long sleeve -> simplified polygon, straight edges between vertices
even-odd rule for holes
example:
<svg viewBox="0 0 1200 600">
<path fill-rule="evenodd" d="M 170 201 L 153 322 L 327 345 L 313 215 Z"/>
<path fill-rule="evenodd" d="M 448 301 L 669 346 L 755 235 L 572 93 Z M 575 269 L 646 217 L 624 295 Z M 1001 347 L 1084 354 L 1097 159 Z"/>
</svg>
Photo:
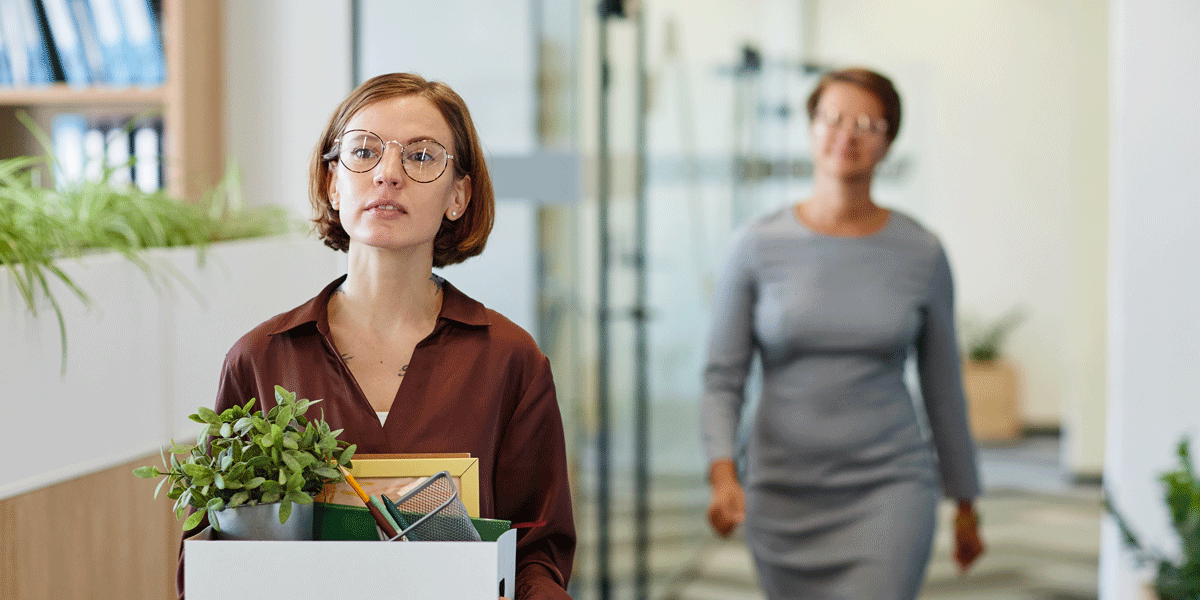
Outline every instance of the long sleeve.
<svg viewBox="0 0 1200 600">
<path fill-rule="evenodd" d="M 496 516 L 518 523 L 536 523 L 533 527 L 521 531 L 517 546 L 516 581 L 516 599 L 521 600 L 570 598 L 564 590 L 572 567 L 576 541 L 565 455 L 565 442 L 563 428 L 548 360 L 539 353 L 523 382 L 517 406 L 504 432 L 496 459 L 495 480 Z"/>
<path fill-rule="evenodd" d="M 923 325 L 916 343 L 919 376 L 922 396 L 929 421 L 945 494 L 952 498 L 969 499 L 978 496 L 981 489 L 976 461 L 976 448 L 969 427 L 961 373 L 961 365 L 954 320 L 954 291 L 950 266 L 944 250 L 939 246 L 934 261 Z"/>
<path fill-rule="evenodd" d="M 752 237 L 743 230 L 716 288 L 713 301 L 708 356 L 704 376 L 704 392 L 701 409 L 702 427 L 706 451 L 710 461 L 733 457 L 738 426 L 745 397 L 745 387 L 755 348 L 753 325 L 753 315 L 756 293 L 752 268 Z"/>
</svg>

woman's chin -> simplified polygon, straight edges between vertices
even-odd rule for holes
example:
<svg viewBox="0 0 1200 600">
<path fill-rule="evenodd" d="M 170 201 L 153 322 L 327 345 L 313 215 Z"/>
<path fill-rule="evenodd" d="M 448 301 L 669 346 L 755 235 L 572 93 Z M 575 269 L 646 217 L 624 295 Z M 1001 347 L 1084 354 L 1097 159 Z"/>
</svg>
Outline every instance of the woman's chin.
<svg viewBox="0 0 1200 600">
<path fill-rule="evenodd" d="M 820 166 L 816 171 L 837 180 L 850 181 L 869 180 L 874 172 L 874 165 L 869 165 L 837 163 Z"/>
</svg>

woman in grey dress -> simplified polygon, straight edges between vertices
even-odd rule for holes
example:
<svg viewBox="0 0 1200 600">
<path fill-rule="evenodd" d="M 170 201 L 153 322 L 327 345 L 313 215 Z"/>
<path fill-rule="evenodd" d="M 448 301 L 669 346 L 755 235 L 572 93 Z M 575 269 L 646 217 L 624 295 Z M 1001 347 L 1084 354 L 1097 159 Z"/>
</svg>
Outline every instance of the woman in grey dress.
<svg viewBox="0 0 1200 600">
<path fill-rule="evenodd" d="M 955 559 L 963 571 L 983 552 L 973 500 L 980 491 L 974 444 L 967 425 L 954 323 L 953 288 L 948 260 L 937 238 L 910 217 L 876 205 L 871 198 L 872 172 L 895 138 L 900 121 L 900 100 L 889 79 L 867 69 L 847 69 L 825 75 L 808 101 L 816 182 L 811 198 L 753 221 L 742 231 L 716 293 L 703 405 L 703 425 L 713 493 L 708 519 L 723 537 L 743 521 L 763 589 L 771 599 L 911 599 L 917 597 L 930 553 L 940 492 L 957 501 Z M 761 398 L 751 425 L 744 482 L 739 481 L 733 458 L 747 375 L 755 352 L 760 356 L 763 374 Z M 925 436 L 904 378 L 905 362 L 915 352 L 928 431 Z"/>
</svg>

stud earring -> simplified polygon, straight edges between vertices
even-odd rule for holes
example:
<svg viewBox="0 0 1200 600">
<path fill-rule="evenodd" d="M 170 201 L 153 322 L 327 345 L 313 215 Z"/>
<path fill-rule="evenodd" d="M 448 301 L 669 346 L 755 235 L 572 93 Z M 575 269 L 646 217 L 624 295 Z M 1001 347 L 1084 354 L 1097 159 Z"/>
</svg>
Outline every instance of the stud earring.
<svg viewBox="0 0 1200 600">
<path fill-rule="evenodd" d="M 456 217 L 457 215 L 457 211 L 452 211 L 451 214 L 452 217 Z"/>
</svg>

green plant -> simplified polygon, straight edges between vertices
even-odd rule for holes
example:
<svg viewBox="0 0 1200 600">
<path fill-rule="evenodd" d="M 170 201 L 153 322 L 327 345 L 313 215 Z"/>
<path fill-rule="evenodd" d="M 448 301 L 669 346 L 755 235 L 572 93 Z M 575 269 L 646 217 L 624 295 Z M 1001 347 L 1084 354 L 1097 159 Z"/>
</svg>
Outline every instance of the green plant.
<svg viewBox="0 0 1200 600">
<path fill-rule="evenodd" d="M 1164 498 L 1171 520 L 1171 525 L 1181 541 L 1181 557 L 1177 560 L 1172 560 L 1160 550 L 1143 544 L 1106 494 L 1105 507 L 1115 520 L 1125 544 L 1132 552 L 1138 566 L 1152 565 L 1155 569 L 1153 585 L 1160 600 L 1200 600 L 1200 485 L 1190 457 L 1189 443 L 1186 438 L 1179 442 L 1177 449 L 1180 467 L 1162 474 L 1158 478 L 1164 487 Z"/>
<path fill-rule="evenodd" d="M 135 476 L 142 478 L 165 477 L 154 491 L 156 499 L 164 484 L 171 482 L 167 497 L 176 501 L 174 507 L 177 519 L 182 519 L 189 507 L 196 509 L 182 524 L 185 530 L 196 527 L 207 512 L 240 506 L 281 502 L 279 513 L 281 524 L 290 516 L 292 503 L 309 504 L 326 483 L 344 479 L 335 465 L 349 466 L 357 446 L 336 439 L 342 430 L 332 430 L 323 419 L 309 420 L 303 414 L 319 400 L 296 399 L 296 394 L 276 385 L 275 396 L 278 404 L 264 415 L 261 410 L 251 411 L 257 399 L 253 398 L 243 406 L 235 406 L 218 413 L 204 406 L 188 418 L 203 424 L 197 443 L 193 445 L 174 445 L 163 456 L 164 472 L 154 465 L 134 469 Z"/>
<path fill-rule="evenodd" d="M 1002 353 L 1002 346 L 1007 337 L 1025 318 L 1024 312 L 1019 308 L 1014 308 L 991 323 L 981 324 L 972 320 L 964 320 L 961 326 L 967 356 L 973 361 L 988 362 L 998 360 Z"/>
<path fill-rule="evenodd" d="M 60 259 L 77 258 L 88 252 L 115 251 L 140 267 L 154 285 L 154 268 L 140 256 L 143 250 L 155 247 L 194 246 L 198 251 L 198 260 L 203 260 L 205 246 L 211 242 L 271 235 L 290 230 L 286 212 L 278 207 L 246 208 L 238 192 L 236 167 L 230 164 L 222 181 L 203 197 L 189 202 L 169 197 L 165 191 L 144 192 L 134 186 L 114 187 L 108 180 L 117 167 L 107 168 L 102 180 L 71 183 L 54 190 L 40 185 L 42 172 L 54 164 L 52 145 L 46 135 L 23 112 L 17 115 L 47 150 L 47 157 L 24 156 L 0 160 L 0 264 L 8 271 L 31 314 L 38 314 L 38 296 L 45 297 L 56 317 L 60 332 L 61 366 L 65 373 L 67 353 L 67 332 L 59 299 L 54 296 L 51 284 L 56 279 L 87 305 L 90 298 L 59 266 Z"/>
</svg>

